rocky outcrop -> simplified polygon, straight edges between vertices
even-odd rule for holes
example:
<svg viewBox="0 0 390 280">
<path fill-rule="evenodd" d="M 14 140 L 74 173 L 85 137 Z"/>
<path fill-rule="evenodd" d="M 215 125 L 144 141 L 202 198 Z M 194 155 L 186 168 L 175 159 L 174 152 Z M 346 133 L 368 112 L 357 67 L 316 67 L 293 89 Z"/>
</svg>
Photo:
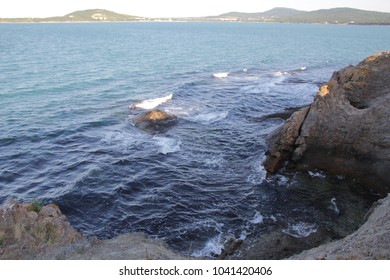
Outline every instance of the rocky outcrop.
<svg viewBox="0 0 390 280">
<path fill-rule="evenodd" d="M 57 206 L 53 204 L 42 206 L 38 203 L 34 202 L 30 204 L 20 204 L 15 201 L 10 201 L 0 208 L 0 259 L 33 259 L 43 252 L 56 248 L 74 243 L 82 239 L 82 235 L 72 228 L 66 218 Z"/>
<path fill-rule="evenodd" d="M 131 233 L 120 235 L 112 239 L 106 240 L 99 240 L 93 237 L 89 238 L 85 238 L 72 227 L 56 205 L 52 204 L 43 206 L 36 202 L 28 204 L 20 204 L 15 201 L 11 201 L 0 207 L 0 260 L 33 259 L 65 259 L 88 260 L 105 260 L 130 259 L 134 260 L 153 259 L 184 259 L 187 258 L 173 251 L 162 241 L 148 238 L 145 233 Z"/>
<path fill-rule="evenodd" d="M 390 259 L 390 194 L 386 198 L 382 199 L 375 203 L 367 215 L 367 219 L 363 225 L 354 233 L 340 240 L 334 241 L 303 252 L 292 257 L 289 259 L 386 259 Z"/>
<path fill-rule="evenodd" d="M 134 125 L 138 128 L 146 131 L 153 134 L 161 132 L 164 132 L 172 126 L 176 124 L 177 120 L 176 116 L 159 110 L 153 110 L 139 115 L 134 118 Z"/>
<path fill-rule="evenodd" d="M 349 176 L 358 179 L 384 193 L 390 191 L 390 178 L 387 174 L 390 168 L 390 52 L 384 52 L 367 58 L 356 66 L 351 66 L 334 73 L 330 81 L 321 87 L 314 101 L 310 106 L 303 108 L 296 112 L 287 120 L 285 124 L 268 138 L 267 143 L 269 147 L 264 165 L 268 173 L 274 173 L 287 163 L 288 167 L 300 170 L 321 169 L 333 174 Z"/>
<path fill-rule="evenodd" d="M 120 235 L 112 239 L 104 240 L 98 240 L 94 238 L 91 238 L 87 241 L 77 245 L 77 249 L 72 248 L 72 250 L 56 251 L 55 254 L 48 255 L 47 258 L 52 259 L 87 260 L 173 260 L 189 259 L 173 251 L 162 241 L 149 238 L 145 233 L 129 233 L 127 234 Z"/>
</svg>

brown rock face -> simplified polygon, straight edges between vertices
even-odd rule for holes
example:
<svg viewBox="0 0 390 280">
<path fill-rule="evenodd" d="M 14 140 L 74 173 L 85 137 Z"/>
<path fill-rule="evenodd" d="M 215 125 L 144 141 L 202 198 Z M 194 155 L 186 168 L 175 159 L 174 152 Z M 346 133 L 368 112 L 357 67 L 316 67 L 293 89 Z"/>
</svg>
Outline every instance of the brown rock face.
<svg viewBox="0 0 390 280">
<path fill-rule="evenodd" d="M 390 167 L 390 52 L 384 52 L 367 58 L 356 66 L 351 66 L 334 73 L 329 82 L 321 87 L 314 101 L 310 106 L 295 113 L 284 125 L 268 139 L 269 150 L 264 165 L 268 172 L 274 173 L 287 161 L 289 166 L 299 170 L 318 169 L 326 170 L 330 173 L 349 176 L 357 178 L 381 191 L 386 192 L 390 190 L 390 178 L 388 174 Z"/>
<path fill-rule="evenodd" d="M 0 259 L 33 259 L 46 250 L 53 248 L 70 244 L 82 239 L 82 235 L 72 228 L 66 218 L 57 206 L 53 204 L 42 206 L 31 204 L 19 204 L 15 201 L 11 201 L 0 208 Z"/>
<path fill-rule="evenodd" d="M 139 128 L 148 132 L 153 133 L 163 132 L 175 124 L 177 120 L 176 116 L 167 113 L 159 110 L 156 110 L 144 113 L 143 113 L 134 118 L 134 122 L 135 126 Z"/>
</svg>

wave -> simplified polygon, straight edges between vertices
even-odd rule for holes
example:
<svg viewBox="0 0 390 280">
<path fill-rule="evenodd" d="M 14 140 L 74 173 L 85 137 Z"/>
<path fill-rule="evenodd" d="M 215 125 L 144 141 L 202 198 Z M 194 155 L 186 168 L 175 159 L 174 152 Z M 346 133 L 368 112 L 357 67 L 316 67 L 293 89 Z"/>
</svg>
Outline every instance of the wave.
<svg viewBox="0 0 390 280">
<path fill-rule="evenodd" d="M 173 94 L 171 93 L 167 94 L 169 95 L 163 97 L 152 99 L 150 99 L 139 102 L 134 103 L 129 106 L 130 109 L 136 109 L 134 108 L 144 109 L 148 110 L 153 109 L 162 104 L 173 98 Z"/>
<path fill-rule="evenodd" d="M 177 152 L 181 150 L 181 146 L 182 144 L 180 139 L 178 139 L 160 136 L 155 136 L 151 137 L 147 134 L 141 132 L 135 131 L 110 131 L 101 139 L 100 143 L 107 147 L 107 146 L 114 150 L 124 152 L 130 152 L 132 153 L 139 152 L 145 156 L 145 152 L 153 153 L 166 154 Z"/>
<path fill-rule="evenodd" d="M 256 211 L 255 215 L 254 216 L 249 222 L 252 224 L 259 224 L 263 223 L 264 218 L 260 213 Z"/>
<path fill-rule="evenodd" d="M 326 174 L 325 176 L 321 171 L 316 172 L 308 171 L 308 174 L 312 177 L 322 178 L 322 179 L 326 178 Z"/>
<path fill-rule="evenodd" d="M 274 72 L 270 75 L 277 77 L 290 75 L 290 73 L 283 71 L 285 72 L 279 71 L 275 72 Z"/>
<path fill-rule="evenodd" d="M 222 238 L 221 234 L 220 234 L 216 236 L 207 241 L 207 242 L 203 248 L 197 251 L 192 254 L 193 257 L 210 257 L 221 254 L 224 247 L 224 242 Z"/>
<path fill-rule="evenodd" d="M 330 206 L 327 208 L 329 209 L 333 211 L 335 211 L 333 212 L 337 215 L 339 215 L 340 211 L 338 207 L 336 201 L 336 199 L 337 198 L 333 197 L 330 202 Z"/>
<path fill-rule="evenodd" d="M 158 146 L 158 152 L 162 154 L 167 154 L 177 152 L 181 150 L 181 141 L 178 139 L 171 138 L 159 136 L 154 136 L 152 139 L 156 141 L 156 143 Z"/>
<path fill-rule="evenodd" d="M 230 72 L 218 72 L 220 73 L 215 73 L 211 75 L 215 78 L 224 79 L 222 78 L 227 78 L 230 74 Z"/>
<path fill-rule="evenodd" d="M 296 224 L 289 224 L 287 228 L 281 231 L 291 236 L 298 238 L 306 237 L 313 233 L 317 232 L 317 226 L 314 224 L 310 224 L 302 222 L 300 222 Z"/>
<path fill-rule="evenodd" d="M 203 124 L 208 124 L 220 121 L 226 118 L 228 114 L 228 111 L 224 111 L 220 112 L 215 112 L 205 113 L 194 116 L 191 118 L 189 119 L 192 121 L 199 122 Z"/>
</svg>

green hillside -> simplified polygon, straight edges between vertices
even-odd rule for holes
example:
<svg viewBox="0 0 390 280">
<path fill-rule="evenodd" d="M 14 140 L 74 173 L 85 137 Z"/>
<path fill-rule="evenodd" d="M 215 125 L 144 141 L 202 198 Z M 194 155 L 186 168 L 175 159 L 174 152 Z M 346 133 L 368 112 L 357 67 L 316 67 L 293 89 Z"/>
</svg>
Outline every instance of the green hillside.
<svg viewBox="0 0 390 280">
<path fill-rule="evenodd" d="M 215 18 L 233 17 L 237 18 L 246 19 L 252 18 L 253 19 L 258 18 L 256 19 L 271 18 L 282 18 L 290 16 L 299 15 L 297 14 L 305 13 L 305 11 L 303 11 L 287 8 L 278 7 L 264 12 L 254 13 L 247 13 L 233 12 L 222 14 L 218 16 L 214 17 Z"/>
<path fill-rule="evenodd" d="M 137 19 L 137 17 L 128 15 L 120 14 L 110 11 L 102 9 L 89 9 L 91 10 L 78 11 L 68 14 L 64 16 L 44 18 L 20 18 L 4 19 L 0 19 L 0 22 L 35 22 L 39 23 L 40 22 L 105 22 L 128 21 L 133 21 Z"/>
<path fill-rule="evenodd" d="M 350 24 L 390 24 L 390 13 L 386 13 L 369 11 L 355 9 L 349 8 L 335 8 L 333 9 L 326 9 L 318 10 L 283 18 L 281 21 L 285 22 L 298 23 L 327 23 Z"/>
<path fill-rule="evenodd" d="M 341 8 L 325 9 L 308 12 L 286 8 L 276 8 L 260 13 L 247 13 L 233 12 L 214 17 L 209 17 L 218 20 L 229 19 L 239 21 L 275 22 L 298 23 L 307 23 L 311 24 L 316 23 L 352 24 L 390 24 L 390 13 L 377 12 L 348 8 Z"/>
</svg>

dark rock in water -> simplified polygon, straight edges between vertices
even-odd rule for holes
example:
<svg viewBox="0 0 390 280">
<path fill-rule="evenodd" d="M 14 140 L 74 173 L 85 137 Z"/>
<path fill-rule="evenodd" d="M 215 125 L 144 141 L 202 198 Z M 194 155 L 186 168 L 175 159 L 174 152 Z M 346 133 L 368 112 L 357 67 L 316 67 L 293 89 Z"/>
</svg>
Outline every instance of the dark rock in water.
<svg viewBox="0 0 390 280">
<path fill-rule="evenodd" d="M 135 126 L 140 129 L 144 130 L 150 133 L 155 133 L 164 132 L 171 127 L 176 124 L 177 120 L 176 116 L 159 110 L 154 110 L 149 112 L 143 113 L 135 117 L 134 122 Z"/>
<path fill-rule="evenodd" d="M 334 73 L 330 81 L 321 87 L 314 101 L 311 105 L 296 112 L 287 120 L 285 124 L 268 138 L 269 147 L 264 165 L 268 172 L 275 173 L 287 162 L 289 167 L 299 170 L 321 169 L 333 174 L 348 176 L 359 179 L 370 187 L 384 193 L 390 190 L 390 178 L 387 174 L 390 168 L 390 52 L 384 52 L 367 58 L 356 66 L 350 66 Z"/>
<path fill-rule="evenodd" d="M 303 107 L 302 106 L 300 107 L 292 107 L 284 109 L 284 111 L 274 113 L 265 115 L 263 116 L 254 118 L 254 120 L 257 122 L 261 122 L 270 119 L 279 119 L 286 120 L 292 116 L 292 114 Z"/>
<path fill-rule="evenodd" d="M 333 235 L 324 229 L 318 229 L 317 231 L 305 237 L 295 237 L 283 232 L 274 231 L 255 239 L 246 239 L 246 240 L 234 243 L 230 242 L 225 248 L 220 257 L 222 259 L 267 260 L 278 260 L 287 258 L 293 255 L 320 245 L 331 240 Z"/>
</svg>

